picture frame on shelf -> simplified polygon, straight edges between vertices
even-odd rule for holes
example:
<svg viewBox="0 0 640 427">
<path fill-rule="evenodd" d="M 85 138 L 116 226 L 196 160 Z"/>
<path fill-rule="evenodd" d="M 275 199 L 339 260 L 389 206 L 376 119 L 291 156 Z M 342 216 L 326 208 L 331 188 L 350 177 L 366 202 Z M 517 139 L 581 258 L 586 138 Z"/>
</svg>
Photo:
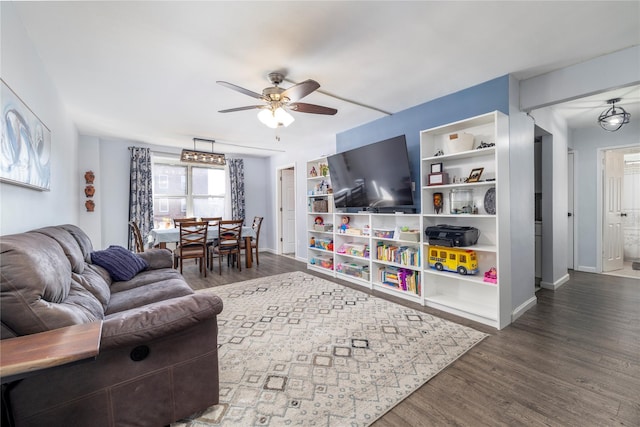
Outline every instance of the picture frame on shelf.
<svg viewBox="0 0 640 427">
<path fill-rule="evenodd" d="M 428 174 L 427 179 L 427 185 L 429 186 L 440 185 L 444 185 L 448 183 L 448 174 L 443 172 L 438 172 L 440 173 L 432 173 Z"/>
<path fill-rule="evenodd" d="M 483 167 L 479 168 L 476 168 L 472 169 L 470 174 L 467 180 L 468 183 L 479 182 L 484 169 Z"/>
<path fill-rule="evenodd" d="M 431 174 L 440 173 L 444 172 L 443 171 L 443 163 L 432 163 L 430 168 Z"/>
</svg>

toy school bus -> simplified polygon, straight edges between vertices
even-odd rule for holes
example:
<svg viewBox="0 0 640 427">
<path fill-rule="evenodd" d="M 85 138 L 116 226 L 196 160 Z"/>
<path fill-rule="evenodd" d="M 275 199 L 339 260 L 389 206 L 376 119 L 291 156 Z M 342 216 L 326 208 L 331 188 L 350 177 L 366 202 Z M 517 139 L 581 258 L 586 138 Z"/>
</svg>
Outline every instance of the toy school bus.
<svg viewBox="0 0 640 427">
<path fill-rule="evenodd" d="M 449 271 L 456 272 L 463 275 L 471 274 L 472 275 L 478 273 L 478 265 L 476 252 L 472 250 L 448 247 L 430 246 L 428 250 L 428 262 L 430 267 L 440 271 L 444 270 Z"/>
</svg>

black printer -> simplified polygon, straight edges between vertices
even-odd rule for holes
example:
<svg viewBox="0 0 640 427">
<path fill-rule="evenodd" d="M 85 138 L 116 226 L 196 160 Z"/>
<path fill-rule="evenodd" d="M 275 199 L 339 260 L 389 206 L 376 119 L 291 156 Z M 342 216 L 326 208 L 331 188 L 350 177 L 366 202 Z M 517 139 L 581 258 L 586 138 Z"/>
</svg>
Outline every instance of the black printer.
<svg viewBox="0 0 640 427">
<path fill-rule="evenodd" d="M 479 231 L 476 227 L 462 226 L 457 226 L 442 224 L 440 225 L 430 226 L 425 229 L 425 235 L 430 245 L 435 245 L 449 247 L 471 246 L 477 243 L 479 236 Z"/>
</svg>

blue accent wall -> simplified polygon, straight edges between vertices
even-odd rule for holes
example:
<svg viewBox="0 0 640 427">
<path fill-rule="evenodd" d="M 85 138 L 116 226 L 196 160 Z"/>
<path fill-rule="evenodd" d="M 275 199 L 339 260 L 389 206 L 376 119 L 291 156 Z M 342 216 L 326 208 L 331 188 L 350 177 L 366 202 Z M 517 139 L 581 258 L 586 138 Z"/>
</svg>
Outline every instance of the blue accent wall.
<svg viewBox="0 0 640 427">
<path fill-rule="evenodd" d="M 404 134 L 406 138 L 411 170 L 411 178 L 417 187 L 414 193 L 414 206 L 419 213 L 420 206 L 420 131 L 454 122 L 497 110 L 507 115 L 509 111 L 509 79 L 506 75 L 443 97 L 425 103 L 346 131 L 336 135 L 336 152 L 341 152 L 373 143 Z"/>
</svg>

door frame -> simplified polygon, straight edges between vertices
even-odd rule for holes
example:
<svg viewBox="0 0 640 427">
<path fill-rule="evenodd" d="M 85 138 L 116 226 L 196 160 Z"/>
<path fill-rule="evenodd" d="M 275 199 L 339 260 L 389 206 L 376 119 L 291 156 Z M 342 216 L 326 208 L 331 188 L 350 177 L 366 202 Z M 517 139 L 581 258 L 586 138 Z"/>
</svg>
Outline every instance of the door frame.
<svg viewBox="0 0 640 427">
<path fill-rule="evenodd" d="M 578 249 L 578 242 L 579 236 L 577 230 L 576 210 L 578 189 L 576 187 L 575 171 L 576 159 L 576 152 L 570 149 L 567 156 L 568 164 L 568 198 L 569 210 L 568 214 L 571 214 L 571 227 L 567 228 L 569 233 L 567 241 L 567 245 L 570 250 L 567 259 L 569 269 L 575 270 L 576 262 L 576 256 Z"/>
<path fill-rule="evenodd" d="M 296 166 L 295 162 L 290 164 L 287 164 L 276 167 L 276 175 L 275 179 L 276 183 L 275 187 L 276 191 L 276 200 L 275 213 L 274 217 L 276 218 L 276 252 L 279 256 L 283 254 L 283 228 L 282 224 L 283 216 L 283 200 L 281 188 L 282 171 L 288 169 L 293 169 L 294 205 L 296 220 L 297 225 L 297 189 Z M 297 253 L 297 245 L 295 245 L 295 250 L 294 254 Z"/>
</svg>

